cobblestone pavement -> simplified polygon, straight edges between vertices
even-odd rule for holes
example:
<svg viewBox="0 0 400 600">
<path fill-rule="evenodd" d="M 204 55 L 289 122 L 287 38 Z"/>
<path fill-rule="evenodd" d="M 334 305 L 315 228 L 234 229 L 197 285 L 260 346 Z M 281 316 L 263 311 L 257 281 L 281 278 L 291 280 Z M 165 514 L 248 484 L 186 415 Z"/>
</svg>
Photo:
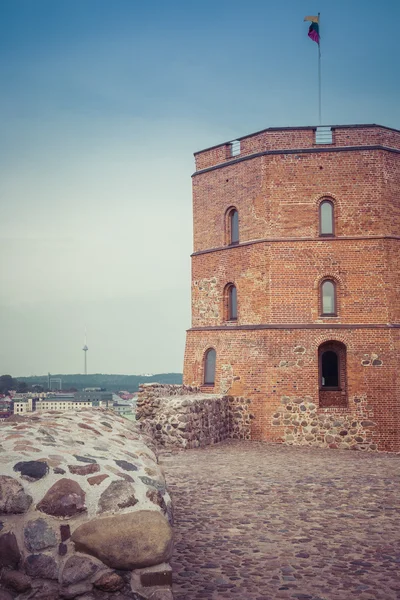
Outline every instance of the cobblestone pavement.
<svg viewBox="0 0 400 600">
<path fill-rule="evenodd" d="M 287 599 L 302 600 L 395 600 L 400 598 L 400 455 L 292 447 L 256 442 L 236 442 L 230 441 L 211 447 L 162 456 L 161 460 L 175 507 L 176 546 L 172 563 L 174 574 L 174 591 L 176 600 L 218 599 L 263 600 Z"/>
</svg>

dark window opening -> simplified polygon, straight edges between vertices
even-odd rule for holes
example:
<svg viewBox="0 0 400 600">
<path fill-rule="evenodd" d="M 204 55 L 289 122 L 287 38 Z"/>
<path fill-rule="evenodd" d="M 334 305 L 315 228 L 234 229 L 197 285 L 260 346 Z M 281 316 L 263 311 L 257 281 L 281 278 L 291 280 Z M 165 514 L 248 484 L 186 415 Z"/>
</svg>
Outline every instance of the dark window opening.
<svg viewBox="0 0 400 600">
<path fill-rule="evenodd" d="M 227 299 L 228 303 L 228 307 L 227 316 L 228 320 L 237 320 L 237 290 L 235 286 L 231 284 L 228 288 Z"/>
<path fill-rule="evenodd" d="M 212 348 L 207 351 L 205 355 L 204 372 L 204 385 L 214 385 L 215 381 L 216 357 L 216 351 Z"/>
<path fill-rule="evenodd" d="M 338 355 L 333 351 L 327 351 L 322 353 L 321 360 L 321 388 L 339 388 L 339 366 Z"/>
<path fill-rule="evenodd" d="M 346 408 L 348 405 L 347 393 L 346 352 L 346 346 L 341 342 L 333 340 L 321 344 L 318 350 L 319 364 L 319 404 L 320 408 L 328 408 L 332 407 L 339 408 Z"/>
</svg>

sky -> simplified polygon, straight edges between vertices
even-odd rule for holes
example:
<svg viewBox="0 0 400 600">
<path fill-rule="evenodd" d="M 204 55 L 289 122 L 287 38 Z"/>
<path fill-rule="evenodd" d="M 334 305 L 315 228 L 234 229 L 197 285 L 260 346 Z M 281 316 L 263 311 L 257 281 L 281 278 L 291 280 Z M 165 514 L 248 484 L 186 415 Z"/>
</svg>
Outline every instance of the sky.
<svg viewBox="0 0 400 600">
<path fill-rule="evenodd" d="M 194 170 L 193 152 L 269 127 L 318 125 L 318 46 L 308 38 L 304 16 L 321 13 L 322 119 L 323 124 L 376 123 L 400 129 L 400 47 L 399 42 L 400 2 L 396 0 L 281 0 L 168 0 L 0 0 L 0 370 L 15 376 L 83 372 L 83 344 L 87 329 L 88 372 L 132 374 L 182 371 L 186 328 L 190 328 L 190 254 L 192 250 L 191 177 Z"/>
</svg>

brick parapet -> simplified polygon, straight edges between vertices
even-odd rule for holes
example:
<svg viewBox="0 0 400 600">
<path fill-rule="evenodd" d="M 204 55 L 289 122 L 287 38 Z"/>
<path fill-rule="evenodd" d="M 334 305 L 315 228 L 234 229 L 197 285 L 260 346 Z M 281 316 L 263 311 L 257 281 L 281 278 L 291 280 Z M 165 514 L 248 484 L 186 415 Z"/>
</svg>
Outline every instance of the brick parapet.
<svg viewBox="0 0 400 600">
<path fill-rule="evenodd" d="M 232 162 L 236 160 L 259 153 L 271 151 L 292 151 L 307 149 L 317 151 L 342 148 L 377 146 L 396 149 L 400 149 L 400 131 L 374 125 L 355 126 L 332 126 L 332 144 L 326 144 L 322 145 L 315 142 L 315 135 L 316 127 L 292 128 L 273 128 L 254 133 L 240 138 L 240 155 L 232 157 L 230 150 L 230 141 L 195 153 L 196 172 L 214 166 Z"/>
</svg>

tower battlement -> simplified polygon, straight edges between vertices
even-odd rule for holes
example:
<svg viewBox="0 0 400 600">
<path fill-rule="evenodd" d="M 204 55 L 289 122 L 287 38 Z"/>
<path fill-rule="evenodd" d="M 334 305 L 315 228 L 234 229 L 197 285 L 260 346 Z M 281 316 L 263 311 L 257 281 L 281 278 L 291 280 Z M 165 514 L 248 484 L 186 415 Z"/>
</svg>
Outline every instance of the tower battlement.
<svg viewBox="0 0 400 600">
<path fill-rule="evenodd" d="M 230 163 L 242 160 L 247 160 L 257 154 L 293 153 L 300 152 L 349 151 L 350 148 L 358 149 L 360 147 L 381 147 L 387 149 L 400 150 L 400 131 L 375 124 L 358 125 L 335 125 L 319 127 L 317 126 L 269 128 L 206 149 L 195 152 L 196 173 L 205 169 L 219 168 Z"/>
</svg>

